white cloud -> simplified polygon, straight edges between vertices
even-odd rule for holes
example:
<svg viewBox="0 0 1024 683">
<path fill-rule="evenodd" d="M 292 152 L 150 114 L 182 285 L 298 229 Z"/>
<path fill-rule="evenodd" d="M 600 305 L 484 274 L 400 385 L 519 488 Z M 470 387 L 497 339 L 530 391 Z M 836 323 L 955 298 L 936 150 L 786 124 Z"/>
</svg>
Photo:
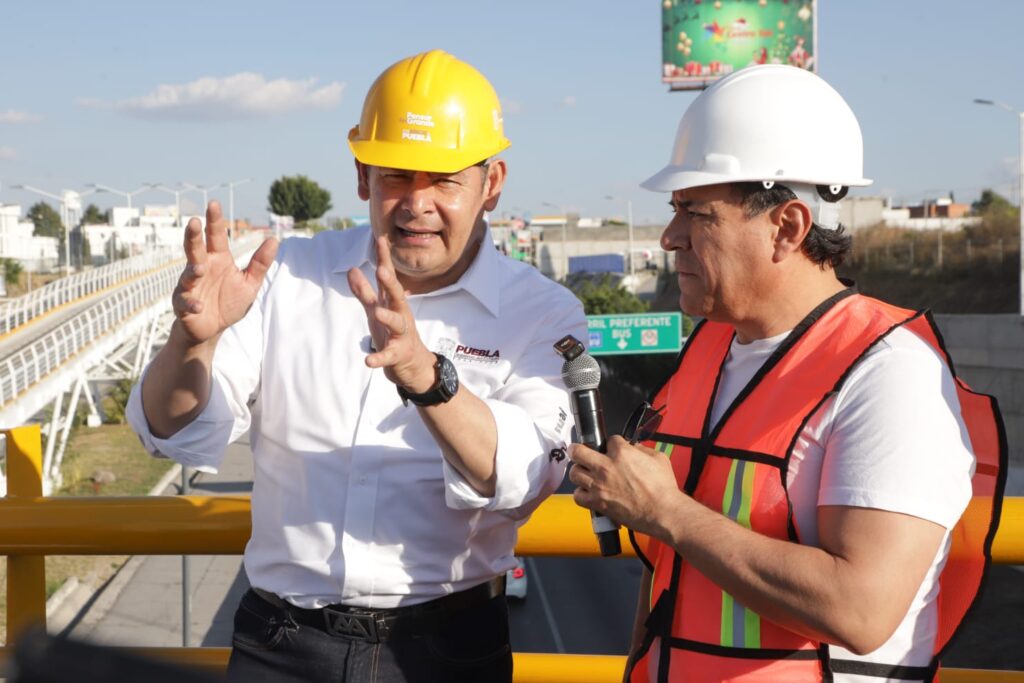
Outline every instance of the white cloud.
<svg viewBox="0 0 1024 683">
<path fill-rule="evenodd" d="M 577 102 L 576 96 L 572 95 L 568 95 L 563 97 L 559 104 L 563 107 L 572 107 L 576 106 Z"/>
<path fill-rule="evenodd" d="M 183 84 L 160 85 L 148 94 L 110 103 L 91 98 L 78 99 L 79 106 L 94 108 L 110 108 L 143 118 L 180 121 L 219 121 L 271 116 L 306 109 L 327 109 L 338 104 L 344 87 L 344 83 L 334 82 L 315 89 L 316 78 L 300 80 L 277 79 L 268 81 L 260 74 L 244 72 L 223 78 L 205 77 Z"/>
<path fill-rule="evenodd" d="M 4 146 L 0 146 L 0 161 L 8 160 L 12 160 L 16 158 L 16 153 L 13 148 Z"/>
<path fill-rule="evenodd" d="M 0 123 L 15 124 L 33 123 L 39 121 L 40 117 L 31 113 L 12 109 L 4 111 L 0 111 Z"/>
</svg>

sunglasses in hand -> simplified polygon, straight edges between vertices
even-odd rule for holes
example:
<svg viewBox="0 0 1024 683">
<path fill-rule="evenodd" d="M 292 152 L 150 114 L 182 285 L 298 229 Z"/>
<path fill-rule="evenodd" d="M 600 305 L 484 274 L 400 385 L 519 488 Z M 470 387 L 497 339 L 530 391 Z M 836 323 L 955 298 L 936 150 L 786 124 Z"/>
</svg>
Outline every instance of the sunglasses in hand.
<svg viewBox="0 0 1024 683">
<path fill-rule="evenodd" d="M 666 406 L 654 409 L 649 402 L 643 401 L 633 412 L 627 420 L 620 435 L 628 440 L 630 444 L 634 444 L 652 439 L 660 426 L 663 416 L 663 412 Z"/>
</svg>

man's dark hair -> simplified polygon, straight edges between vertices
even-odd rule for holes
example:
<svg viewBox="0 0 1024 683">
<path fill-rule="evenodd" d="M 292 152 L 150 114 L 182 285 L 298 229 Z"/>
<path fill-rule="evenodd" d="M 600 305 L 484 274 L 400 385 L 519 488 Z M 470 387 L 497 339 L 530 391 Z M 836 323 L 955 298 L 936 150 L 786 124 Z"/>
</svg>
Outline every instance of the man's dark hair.
<svg viewBox="0 0 1024 683">
<path fill-rule="evenodd" d="M 852 245 L 852 237 L 846 233 L 841 224 L 835 229 L 826 229 L 814 223 L 801 247 L 804 254 L 823 269 L 828 266 L 834 269 L 842 264 Z M 740 182 L 735 184 L 741 196 L 741 201 L 745 214 L 749 218 L 759 215 L 781 204 L 799 198 L 791 190 L 783 185 L 777 184 L 766 190 L 761 182 Z"/>
</svg>

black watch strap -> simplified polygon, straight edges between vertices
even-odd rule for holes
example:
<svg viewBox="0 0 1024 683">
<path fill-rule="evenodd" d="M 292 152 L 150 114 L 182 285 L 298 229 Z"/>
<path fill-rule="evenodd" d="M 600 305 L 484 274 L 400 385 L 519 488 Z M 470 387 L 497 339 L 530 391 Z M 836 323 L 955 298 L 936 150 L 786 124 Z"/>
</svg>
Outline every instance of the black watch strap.
<svg viewBox="0 0 1024 683">
<path fill-rule="evenodd" d="M 434 385 L 425 392 L 417 394 L 409 392 L 402 386 L 397 386 L 397 392 L 406 406 L 410 401 L 417 406 L 426 407 L 448 402 L 457 393 L 459 386 L 458 375 L 451 361 L 441 354 L 435 353 L 437 360 L 435 364 L 436 377 Z"/>
</svg>

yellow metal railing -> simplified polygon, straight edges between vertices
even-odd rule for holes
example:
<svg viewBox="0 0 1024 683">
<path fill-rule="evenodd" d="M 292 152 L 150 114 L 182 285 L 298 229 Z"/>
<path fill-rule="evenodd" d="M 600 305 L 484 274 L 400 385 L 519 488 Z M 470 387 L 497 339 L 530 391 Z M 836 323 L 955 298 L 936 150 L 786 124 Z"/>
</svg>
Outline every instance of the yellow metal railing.
<svg viewBox="0 0 1024 683">
<path fill-rule="evenodd" d="M 154 555 L 206 554 L 241 554 L 251 532 L 250 497 L 246 496 L 119 497 L 113 498 L 42 498 L 40 430 L 37 425 L 9 430 L 7 452 L 8 497 L 0 500 L 0 555 L 8 555 L 7 604 L 8 646 L 28 625 L 45 623 L 45 555 L 139 554 Z M 599 556 L 599 549 L 591 531 L 589 515 L 573 503 L 570 495 L 556 495 L 544 502 L 520 530 L 516 553 L 531 556 Z M 516 683 L 619 683 L 625 662 L 624 656 L 520 653 L 513 655 Z M 993 545 L 993 562 L 1004 564 L 1024 564 L 1024 497 L 1005 500 L 999 529 Z M 120 649 L 212 670 L 225 669 L 229 648 L 127 648 Z M 1024 672 L 957 669 L 942 669 L 942 683 L 1024 683 Z M 623 556 L 634 555 L 624 531 L 622 535 Z M 0 657 L 6 658 L 9 650 L 0 648 Z"/>
</svg>

